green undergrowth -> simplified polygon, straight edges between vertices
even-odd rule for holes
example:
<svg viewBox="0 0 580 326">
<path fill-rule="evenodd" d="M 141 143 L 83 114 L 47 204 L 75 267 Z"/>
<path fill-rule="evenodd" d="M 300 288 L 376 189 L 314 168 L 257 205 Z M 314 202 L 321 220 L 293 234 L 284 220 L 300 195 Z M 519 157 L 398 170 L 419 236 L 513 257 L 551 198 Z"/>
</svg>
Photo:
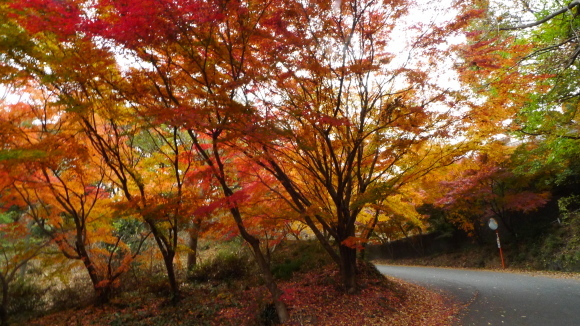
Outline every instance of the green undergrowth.
<svg viewBox="0 0 580 326">
<path fill-rule="evenodd" d="M 287 241 L 280 244 L 272 257 L 271 264 L 272 272 L 277 279 L 286 280 L 290 279 L 297 272 L 306 272 L 323 266 L 332 263 L 332 262 L 327 252 L 320 246 L 318 242 L 312 241 Z"/>
<path fill-rule="evenodd" d="M 242 279 L 253 269 L 252 262 L 247 252 L 243 251 L 237 253 L 224 251 L 225 252 L 220 252 L 215 256 L 208 260 L 197 264 L 188 274 L 188 280 L 199 282 L 222 282 Z"/>
<path fill-rule="evenodd" d="M 530 246 L 526 256 L 525 263 L 537 269 L 571 272 L 580 272 L 580 212 L 577 211 L 570 214 L 564 214 L 557 224 L 553 225 L 548 233 L 537 241 L 530 241 Z"/>
<path fill-rule="evenodd" d="M 580 211 L 568 214 L 562 214 L 560 219 L 547 228 L 543 232 L 532 237 L 527 237 L 516 240 L 501 242 L 506 266 L 513 269 L 536 271 L 580 272 Z M 411 258 L 391 260 L 383 260 L 382 262 L 397 264 L 447 267 L 497 269 L 502 267 L 498 248 L 495 242 L 481 245 L 473 244 L 464 244 L 461 248 L 447 252 L 439 252 L 426 256 Z"/>
</svg>

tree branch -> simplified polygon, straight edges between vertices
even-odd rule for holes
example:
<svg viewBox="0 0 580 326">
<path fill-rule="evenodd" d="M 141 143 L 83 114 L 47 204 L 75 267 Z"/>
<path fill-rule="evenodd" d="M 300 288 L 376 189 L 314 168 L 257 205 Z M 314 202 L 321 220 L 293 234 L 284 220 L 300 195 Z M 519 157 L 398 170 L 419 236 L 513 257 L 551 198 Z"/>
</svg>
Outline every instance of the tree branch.
<svg viewBox="0 0 580 326">
<path fill-rule="evenodd" d="M 521 129 L 518 131 L 526 135 L 535 136 L 544 136 L 548 135 L 551 136 L 555 136 L 558 138 L 573 140 L 580 140 L 580 136 L 566 135 L 557 135 L 553 133 L 549 132 L 529 132 L 522 129 Z"/>
<path fill-rule="evenodd" d="M 580 54 L 580 46 L 578 46 L 575 50 L 574 52 L 568 60 L 567 59 L 566 65 L 564 69 L 566 69 L 570 68 L 575 61 L 578 57 Z"/>
<path fill-rule="evenodd" d="M 498 29 L 500 30 L 515 30 L 524 29 L 540 25 L 574 8 L 575 7 L 580 7 L 580 0 L 572 0 L 567 6 L 563 7 L 558 10 L 539 20 L 531 23 L 510 27 L 502 27 Z"/>
</svg>

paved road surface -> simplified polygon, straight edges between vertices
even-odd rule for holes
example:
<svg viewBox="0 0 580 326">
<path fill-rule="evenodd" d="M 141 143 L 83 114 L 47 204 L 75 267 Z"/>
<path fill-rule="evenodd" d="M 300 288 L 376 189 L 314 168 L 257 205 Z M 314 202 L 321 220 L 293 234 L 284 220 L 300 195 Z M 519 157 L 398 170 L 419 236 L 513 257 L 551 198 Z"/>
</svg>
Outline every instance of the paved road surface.
<svg viewBox="0 0 580 326">
<path fill-rule="evenodd" d="M 580 281 L 569 279 L 561 279 L 512 273 L 436 268 L 377 265 L 378 269 L 384 274 L 422 285 L 432 289 L 442 290 L 451 294 L 459 301 L 469 305 L 460 318 L 458 325 L 467 325 L 550 326 L 569 326 L 580 325 Z"/>
</svg>

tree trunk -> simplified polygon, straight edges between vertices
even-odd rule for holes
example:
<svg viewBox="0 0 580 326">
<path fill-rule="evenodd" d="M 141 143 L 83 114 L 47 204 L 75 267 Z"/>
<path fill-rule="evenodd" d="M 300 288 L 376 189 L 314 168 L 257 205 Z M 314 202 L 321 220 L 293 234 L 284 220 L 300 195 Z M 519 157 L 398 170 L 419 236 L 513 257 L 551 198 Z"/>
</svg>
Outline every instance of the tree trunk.
<svg viewBox="0 0 580 326">
<path fill-rule="evenodd" d="M 356 273 L 356 248 L 352 248 L 341 244 L 339 247 L 341 262 L 340 266 L 343 285 L 344 289 L 347 294 L 353 294 L 357 292 Z"/>
<path fill-rule="evenodd" d="M 394 259 L 395 257 L 394 253 L 394 249 L 392 243 L 388 242 L 387 244 L 386 242 L 386 247 L 390 256 L 390 259 Z"/>
<path fill-rule="evenodd" d="M 192 226 L 188 233 L 189 233 L 189 242 L 188 244 L 190 251 L 187 256 L 187 269 L 189 270 L 193 269 L 196 265 L 197 259 L 197 249 L 198 245 L 199 235 L 200 222 L 193 221 Z"/>
<path fill-rule="evenodd" d="M 419 243 L 421 251 L 421 255 L 424 256 L 425 256 L 425 249 L 423 239 L 423 233 L 421 228 L 420 227 L 418 228 L 419 232 Z"/>
<path fill-rule="evenodd" d="M 511 222 L 511 217 L 505 213 L 503 214 L 496 214 L 496 215 L 510 235 L 511 235 L 515 238 L 514 239 L 518 240 L 518 236 Z"/>
<path fill-rule="evenodd" d="M 286 304 L 280 299 L 282 292 L 278 287 L 275 281 L 269 265 L 264 256 L 260 248 L 259 240 L 245 232 L 241 232 L 243 235 L 250 236 L 247 238 L 243 236 L 245 240 L 249 243 L 254 253 L 257 262 L 261 270 L 266 286 L 271 294 L 273 299 L 273 301 L 280 323 L 286 322 L 289 318 L 289 313 Z"/>
<path fill-rule="evenodd" d="M 279 320 L 282 324 L 289 319 L 289 314 L 286 306 L 280 298 L 281 292 L 278 287 L 271 272 L 269 264 L 266 260 L 260 248 L 260 243 L 259 239 L 251 235 L 244 226 L 244 221 L 235 201 L 231 201 L 232 205 L 229 210 L 233 218 L 236 223 L 241 236 L 252 248 L 268 289 L 272 296 Z M 200 144 L 196 135 L 192 130 L 187 130 L 199 153 L 203 156 L 206 162 L 213 170 L 214 175 L 218 180 L 224 196 L 227 200 L 232 199 L 234 192 L 229 186 L 227 182 L 224 164 L 221 159 L 217 144 L 219 133 L 214 133 L 212 145 L 213 145 L 212 154 L 215 161 L 211 159 L 206 150 Z"/>
<path fill-rule="evenodd" d="M 7 326 L 9 325 L 8 320 L 8 315 L 5 307 L 4 306 L 0 306 L 0 325 L 3 326 Z"/>
<path fill-rule="evenodd" d="M 95 286 L 96 300 L 96 305 L 102 305 L 108 303 L 110 299 L 110 297 L 112 290 L 112 284 L 111 282 L 107 282 L 107 284 L 99 286 Z"/>
<path fill-rule="evenodd" d="M 9 296 L 8 289 L 8 282 L 3 278 L 1 279 L 2 283 L 2 299 L 0 307 L 0 325 L 3 326 L 7 326 L 9 325 L 8 318 L 8 303 L 9 299 L 8 294 Z"/>
<path fill-rule="evenodd" d="M 236 222 L 242 238 L 249 244 L 253 251 L 256 260 L 259 266 L 267 288 L 272 296 L 274 305 L 276 309 L 279 320 L 282 323 L 286 322 L 289 318 L 289 313 L 285 304 L 281 299 L 282 292 L 278 287 L 270 269 L 269 263 L 260 248 L 260 240 L 249 233 L 243 224 L 241 215 L 238 209 L 234 207 L 230 209 L 231 214 Z M 226 195 L 231 195 L 231 189 L 224 187 Z"/>
<path fill-rule="evenodd" d="M 179 299 L 179 286 L 177 282 L 173 261 L 175 255 L 174 251 L 169 250 L 163 254 L 163 257 L 166 268 L 167 273 L 170 286 L 172 293 L 172 301 L 177 302 Z"/>
<path fill-rule="evenodd" d="M 322 246 L 330 256 L 340 269 L 340 255 L 336 253 L 335 249 L 334 249 L 329 240 L 330 239 L 330 235 L 328 231 L 324 229 L 320 231 L 310 217 L 306 216 L 305 221 L 308 226 L 315 235 L 317 239 Z M 328 234 L 328 236 L 324 234 Z"/>
<path fill-rule="evenodd" d="M 175 250 L 167 243 L 166 239 L 162 239 L 162 235 L 157 227 L 153 222 L 146 220 L 147 224 L 148 224 L 151 231 L 159 249 L 162 255 L 163 259 L 166 269 L 168 280 L 169 281 L 172 294 L 172 301 L 177 302 L 179 299 L 179 286 L 176 279 L 175 271 L 173 262 L 175 255 Z"/>
<path fill-rule="evenodd" d="M 77 245 L 77 252 L 87 271 L 91 280 L 95 293 L 95 303 L 98 305 L 106 304 L 109 300 L 110 288 L 108 291 L 104 288 L 112 286 L 109 284 L 101 284 L 102 279 L 99 275 L 95 266 L 92 262 L 84 245 L 82 242 L 78 241 L 76 245 Z"/>
</svg>

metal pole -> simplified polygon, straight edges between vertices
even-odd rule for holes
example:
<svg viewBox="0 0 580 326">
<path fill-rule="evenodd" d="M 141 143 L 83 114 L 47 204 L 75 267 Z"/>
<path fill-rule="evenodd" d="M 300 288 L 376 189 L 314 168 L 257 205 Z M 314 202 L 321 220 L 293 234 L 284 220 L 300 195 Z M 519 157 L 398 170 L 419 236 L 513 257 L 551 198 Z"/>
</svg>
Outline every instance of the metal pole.
<svg viewBox="0 0 580 326">
<path fill-rule="evenodd" d="M 505 263 L 503 255 L 503 252 L 501 247 L 499 234 L 499 230 L 496 230 L 497 241 L 498 249 L 499 247 L 500 256 L 502 264 L 502 268 L 505 269 Z"/>
</svg>

